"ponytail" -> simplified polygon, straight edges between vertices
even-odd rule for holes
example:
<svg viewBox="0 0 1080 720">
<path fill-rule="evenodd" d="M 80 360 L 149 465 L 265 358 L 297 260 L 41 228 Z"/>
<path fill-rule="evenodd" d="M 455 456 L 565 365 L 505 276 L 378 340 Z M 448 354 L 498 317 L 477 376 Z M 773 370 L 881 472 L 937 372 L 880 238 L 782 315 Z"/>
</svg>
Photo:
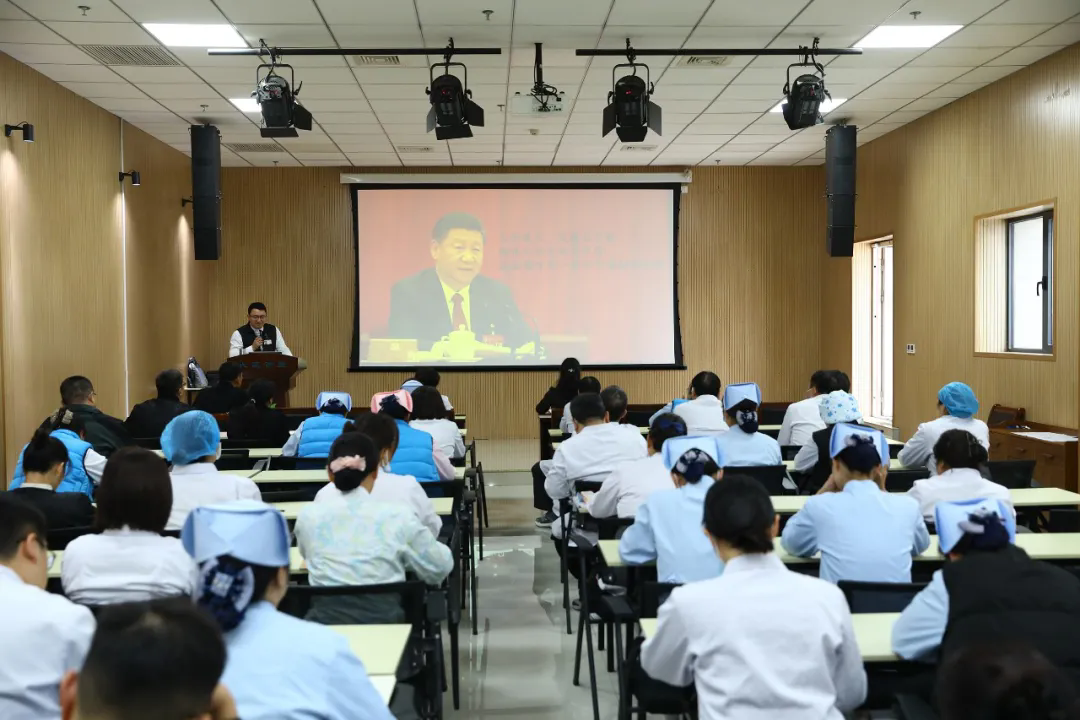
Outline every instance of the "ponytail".
<svg viewBox="0 0 1080 720">
<path fill-rule="evenodd" d="M 986 448 L 969 432 L 959 429 L 953 429 L 943 433 L 935 444 L 933 450 L 934 457 L 949 469 L 973 469 L 980 470 L 988 461 L 988 454 Z"/>
<path fill-rule="evenodd" d="M 768 494 L 763 485 L 755 479 L 741 475 L 733 475 L 713 484 L 706 495 L 704 515 L 704 527 L 713 538 L 745 553 L 763 554 L 773 550 L 772 528 L 775 520 L 775 512 Z"/>
<path fill-rule="evenodd" d="M 251 605 L 264 599 L 270 584 L 280 569 L 250 564 L 230 556 L 220 556 L 206 561 L 199 566 L 199 578 L 195 596 L 197 604 L 207 610 L 215 619 L 223 632 L 231 631 L 240 624 Z"/>
<path fill-rule="evenodd" d="M 59 440 L 51 436 L 49 429 L 45 428 L 38 428 L 23 452 L 23 468 L 25 472 L 46 473 L 58 465 L 68 462 L 68 453 L 65 445 Z"/>
<path fill-rule="evenodd" d="M 378 470 L 380 452 L 372 438 L 362 433 L 353 431 L 343 433 L 333 443 L 328 458 L 328 467 L 333 476 L 334 485 L 342 492 L 349 492 L 356 489 L 369 477 Z"/>
<path fill-rule="evenodd" d="M 757 409 L 758 405 L 750 400 L 743 400 L 726 411 L 729 416 L 734 419 L 738 427 L 744 432 L 748 434 L 755 434 L 758 430 L 759 426 Z"/>
</svg>

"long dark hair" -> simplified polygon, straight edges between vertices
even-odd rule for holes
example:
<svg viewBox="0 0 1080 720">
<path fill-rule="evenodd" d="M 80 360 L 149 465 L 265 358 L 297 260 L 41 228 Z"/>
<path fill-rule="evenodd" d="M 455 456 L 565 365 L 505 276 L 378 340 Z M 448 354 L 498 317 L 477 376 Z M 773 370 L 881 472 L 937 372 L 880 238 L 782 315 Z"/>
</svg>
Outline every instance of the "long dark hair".
<svg viewBox="0 0 1080 720">
<path fill-rule="evenodd" d="M 555 387 L 569 396 L 576 394 L 578 389 L 578 383 L 581 377 L 582 368 L 580 362 L 575 358 L 570 357 L 565 359 L 560 365 L 559 376 Z"/>
</svg>

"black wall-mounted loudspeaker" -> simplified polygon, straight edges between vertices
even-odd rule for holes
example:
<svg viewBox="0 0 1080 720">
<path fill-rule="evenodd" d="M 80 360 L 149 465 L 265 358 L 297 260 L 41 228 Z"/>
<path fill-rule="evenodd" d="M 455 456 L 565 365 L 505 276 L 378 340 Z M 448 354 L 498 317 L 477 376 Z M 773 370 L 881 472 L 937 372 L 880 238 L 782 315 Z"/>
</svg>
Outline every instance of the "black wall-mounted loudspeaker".
<svg viewBox="0 0 1080 720">
<path fill-rule="evenodd" d="M 195 260 L 219 260 L 221 250 L 220 195 L 220 134 L 217 128 L 211 125 L 194 125 L 190 127 L 193 200 L 193 215 Z"/>
<path fill-rule="evenodd" d="M 855 232 L 856 169 L 857 131 L 855 126 L 837 125 L 826 131 L 826 176 L 827 230 L 826 245 L 828 254 L 833 257 L 852 257 Z"/>
</svg>

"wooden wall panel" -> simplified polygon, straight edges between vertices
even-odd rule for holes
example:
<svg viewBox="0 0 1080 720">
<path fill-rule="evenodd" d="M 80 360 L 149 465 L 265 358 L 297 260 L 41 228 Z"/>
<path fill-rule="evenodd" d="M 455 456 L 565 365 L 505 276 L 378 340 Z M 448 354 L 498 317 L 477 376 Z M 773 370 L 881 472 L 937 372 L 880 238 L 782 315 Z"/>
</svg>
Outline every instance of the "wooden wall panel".
<svg viewBox="0 0 1080 720">
<path fill-rule="evenodd" d="M 859 148 L 857 219 L 859 237 L 893 234 L 895 265 L 895 417 L 903 436 L 934 413 L 937 389 L 950 380 L 964 380 L 974 387 L 986 412 L 994 402 L 1027 407 L 1030 419 L 1076 427 L 1078 420 L 1077 274 L 1080 270 L 1080 162 L 1080 46 L 1073 46 Z M 1057 356 L 1054 362 L 974 357 L 974 221 L 977 216 L 1038 203 L 1056 197 Z M 825 262 L 821 357 L 825 365 L 836 365 L 851 354 L 850 312 L 834 312 L 834 306 L 850 307 L 850 261 L 830 260 Z M 905 344 L 915 343 L 916 355 L 906 355 Z"/>
<path fill-rule="evenodd" d="M 695 169 L 689 192 L 682 196 L 679 256 L 680 307 L 687 371 L 609 371 L 598 374 L 602 382 L 625 386 L 633 402 L 662 402 L 681 394 L 695 371 L 714 368 L 725 382 L 757 380 L 767 399 L 800 398 L 819 357 L 821 292 L 813 277 L 822 260 L 824 213 L 822 168 L 723 167 Z M 349 189 L 338 182 L 342 168 L 223 169 L 223 258 L 210 268 L 209 314 L 216 361 L 225 357 L 229 333 L 244 322 L 247 303 L 257 299 L 268 303 L 271 321 L 281 326 L 293 351 L 309 360 L 309 368 L 300 374 L 293 403 L 311 403 L 319 390 L 340 388 L 362 403 L 375 391 L 398 387 L 407 373 L 347 373 L 352 330 L 354 291 L 354 237 Z M 475 437 L 533 437 L 536 429 L 532 406 L 554 378 L 550 370 L 494 373 L 445 373 L 443 389 L 467 415 Z M 560 172 L 610 170 L 606 168 L 556 168 Z M 614 172 L 657 170 L 661 168 L 610 168 Z M 454 168 L 458 171 L 493 172 L 495 168 Z M 442 169 L 409 169 L 418 173 L 447 171 Z M 507 169 L 502 171 L 537 172 L 537 168 Z"/>
</svg>

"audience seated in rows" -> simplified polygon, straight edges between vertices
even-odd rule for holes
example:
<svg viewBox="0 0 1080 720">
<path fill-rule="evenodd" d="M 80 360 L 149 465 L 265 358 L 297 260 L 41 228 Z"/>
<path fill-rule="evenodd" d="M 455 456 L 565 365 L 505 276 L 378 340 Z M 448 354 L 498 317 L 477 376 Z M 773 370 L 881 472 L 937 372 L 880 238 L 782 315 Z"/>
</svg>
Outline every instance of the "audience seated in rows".
<svg viewBox="0 0 1080 720">
<path fill-rule="evenodd" d="M 439 541 L 407 505 L 373 500 L 372 492 L 379 479 L 380 452 L 372 438 L 358 432 L 347 432 L 336 439 L 330 451 L 328 469 L 341 495 L 308 505 L 300 512 L 295 527 L 297 544 L 308 568 L 310 583 L 315 586 L 366 585 L 403 582 L 411 572 L 428 584 L 437 585 L 451 572 L 454 560 L 450 549 Z M 308 619 L 328 624 L 358 623 L 362 624 L 402 622 L 404 615 L 399 599 L 392 594 L 366 597 L 315 597 Z"/>
<path fill-rule="evenodd" d="M 103 413 L 96 405 L 97 395 L 90 380 L 82 376 L 73 376 L 65 379 L 60 386 L 61 404 L 80 420 L 85 433 L 85 440 L 91 444 L 96 452 L 106 457 L 119 448 L 134 444 L 133 440 L 122 420 Z M 41 427 L 51 429 L 52 421 L 51 417 L 42 422 Z"/>
<path fill-rule="evenodd" d="M 665 442 L 672 438 L 687 435 L 686 421 L 672 413 L 658 415 L 653 421 L 647 439 L 648 457 L 619 464 L 604 481 L 602 487 L 587 504 L 589 515 L 598 518 L 616 517 L 623 518 L 634 518 L 641 504 L 654 492 L 672 488 L 671 470 L 665 464 L 662 452 Z"/>
<path fill-rule="evenodd" d="M 194 410 L 177 417 L 166 426 L 161 438 L 161 445 L 166 460 L 171 464 L 172 506 L 166 530 L 179 530 L 190 512 L 196 507 L 239 499 L 262 500 L 258 487 L 250 478 L 219 472 L 214 464 L 220 454 L 220 431 L 216 420 L 205 412 Z"/>
<path fill-rule="evenodd" d="M 374 501 L 394 503 L 410 508 L 423 525 L 429 529 L 434 537 L 438 537 L 443 524 L 436 512 L 432 501 L 415 477 L 408 475 L 399 475 L 391 473 L 388 468 L 398 443 L 397 425 L 390 416 L 380 413 L 365 413 L 356 422 L 345 425 L 344 433 L 360 432 L 370 438 L 374 444 L 378 457 L 377 475 L 369 494 Z M 329 483 L 318 491 L 314 502 L 323 502 L 342 497 L 343 493 L 335 484 L 333 472 L 327 469 Z"/>
<path fill-rule="evenodd" d="M 792 555 L 810 558 L 821 552 L 819 578 L 834 583 L 843 580 L 869 582 L 910 583 L 913 558 L 929 548 L 930 537 L 917 502 L 908 496 L 885 493 L 885 480 L 889 458 L 888 442 L 881 431 L 855 425 L 835 424 L 831 432 L 830 450 L 833 472 L 819 494 L 808 499 L 803 508 L 788 520 L 782 535 L 783 548 Z"/>
<path fill-rule="evenodd" d="M 456 472 L 449 459 L 436 444 L 434 439 L 429 433 L 410 427 L 409 422 L 413 408 L 413 397 L 408 391 L 400 390 L 394 392 L 377 393 L 371 400 L 371 412 L 385 414 L 394 420 L 398 431 L 398 444 L 391 461 L 390 471 L 403 475 L 413 475 L 420 483 L 454 480 Z"/>
<path fill-rule="evenodd" d="M 249 401 L 248 393 L 242 389 L 243 379 L 243 369 L 240 364 L 226 361 L 219 366 L 217 384 L 199 391 L 193 404 L 194 409 L 200 410 L 211 414 L 224 414 L 244 405 Z"/>
<path fill-rule="evenodd" d="M 433 437 L 435 446 L 448 458 L 462 458 L 465 454 L 465 446 L 460 430 L 455 422 L 447 418 L 441 397 L 436 389 L 424 385 L 411 392 L 413 408 L 408 425 L 414 429 L 424 431 Z"/>
<path fill-rule="evenodd" d="M 318 410 L 319 415 L 305 419 L 283 445 L 282 455 L 304 458 L 313 457 L 323 458 L 327 456 L 330 446 L 340 434 L 347 421 L 347 414 L 352 408 L 352 397 L 346 392 L 323 391 L 317 396 L 315 406 Z"/>
<path fill-rule="evenodd" d="M 181 400 L 185 381 L 184 375 L 178 370 L 170 368 L 159 373 L 154 380 L 158 397 L 136 404 L 124 424 L 133 438 L 159 438 L 168 422 L 178 415 L 192 409 Z"/>
<path fill-rule="evenodd" d="M 790 571 L 773 552 L 778 519 L 766 490 L 752 478 L 734 475 L 712 485 L 705 499 L 704 524 L 710 541 L 725 568 L 722 576 L 676 588 L 659 610 L 657 629 L 641 648 L 641 668 L 651 677 L 674 686 L 696 685 L 698 717 L 770 720 L 777 718 L 811 718 L 838 720 L 862 704 L 867 694 L 867 680 L 846 600 L 838 588 L 821 580 Z"/>
<path fill-rule="evenodd" d="M 725 466 L 778 466 L 783 464 L 782 452 L 779 445 L 775 439 L 758 431 L 758 409 L 761 403 L 761 390 L 756 383 L 729 384 L 724 391 L 723 408 L 727 425 L 733 429 L 718 436 L 718 443 L 725 460 Z M 694 434 L 689 421 L 687 433 Z"/>
<path fill-rule="evenodd" d="M 593 376 L 584 376 L 578 382 L 578 394 L 585 393 L 596 393 L 598 394 L 602 392 L 602 386 L 599 380 Z M 568 435 L 574 435 L 576 430 L 572 415 L 570 411 L 570 400 L 563 407 L 562 413 L 559 423 L 559 429 L 564 433 Z"/>
<path fill-rule="evenodd" d="M 556 384 L 548 389 L 535 408 L 538 415 L 549 413 L 554 408 L 563 407 L 573 399 L 578 393 L 578 386 L 582 371 L 580 362 L 575 358 L 567 358 L 561 363 Z"/>
<path fill-rule="evenodd" d="M 987 424 L 974 416 L 978 411 L 979 404 L 974 392 L 968 385 L 958 382 L 951 382 L 942 387 L 938 394 L 938 410 L 940 416 L 933 420 L 920 424 L 915 433 L 900 452 L 897 459 L 906 467 L 913 468 L 925 466 L 933 476 L 939 472 L 933 452 L 936 443 L 944 432 L 955 429 L 968 431 L 989 452 L 989 430 Z"/>
<path fill-rule="evenodd" d="M 177 595 L 192 596 L 196 587 L 197 569 L 176 538 L 162 536 L 173 506 L 173 492 L 167 465 L 156 453 L 140 448 L 124 448 L 109 458 L 97 496 L 97 528 L 101 534 L 90 534 L 74 539 L 66 548 L 62 569 L 62 581 L 65 595 L 76 603 L 93 606 L 140 601 Z"/>
<path fill-rule="evenodd" d="M 34 506 L 44 515 L 49 529 L 59 529 L 89 527 L 94 523 L 95 512 L 90 497 L 84 492 L 77 491 L 72 483 L 65 484 L 70 464 L 68 450 L 65 444 L 45 430 L 37 429 L 29 444 L 22 451 L 21 460 L 22 482 L 13 484 L 13 489 L 4 494 L 17 498 Z M 66 488 L 62 491 L 58 490 L 62 486 Z"/>
<path fill-rule="evenodd" d="M 284 413 L 274 406 L 274 396 L 277 388 L 272 380 L 260 379 L 252 383 L 249 389 L 250 401 L 244 405 L 234 409 L 230 412 L 226 422 L 226 432 L 230 441 L 254 440 L 264 441 L 276 446 L 283 446 L 290 438 L 288 421 Z"/>
<path fill-rule="evenodd" d="M 724 458 L 715 436 L 669 438 L 664 444 L 662 455 L 674 486 L 651 494 L 639 508 L 633 525 L 629 526 L 620 539 L 619 552 L 624 563 L 635 565 L 656 562 L 658 581 L 666 583 L 686 583 L 715 577 L 723 571 L 723 566 L 702 531 L 699 520 L 703 515 L 706 495 L 714 483 L 722 479 Z"/>
<path fill-rule="evenodd" d="M 437 390 L 441 380 L 441 376 L 439 372 L 433 368 L 421 368 L 415 372 L 414 377 L 404 382 L 401 387 L 411 393 L 421 387 L 425 387 L 432 388 Z M 445 412 L 444 417 L 447 416 L 454 411 L 453 404 L 446 395 L 440 394 Z"/>
<path fill-rule="evenodd" d="M 41 720 L 45 718 L 60 718 L 59 686 L 66 673 L 78 670 L 82 665 L 94 632 L 95 620 L 90 610 L 75 604 L 59 595 L 46 592 L 47 575 L 54 557 L 47 547 L 45 517 L 34 507 L 8 493 L 0 496 L 0 616 L 3 620 L 0 624 L 0 718 L 7 720 Z"/>
<path fill-rule="evenodd" d="M 918 502 L 920 510 L 928 522 L 933 520 L 936 505 L 941 502 L 959 502 L 976 499 L 991 499 L 1000 501 L 1014 514 L 1010 492 L 1007 488 L 984 477 L 983 472 L 988 461 L 987 450 L 975 436 L 966 431 L 957 429 L 944 432 L 938 438 L 932 451 L 936 464 L 936 473 L 928 479 L 915 481 L 908 494 Z"/>
<path fill-rule="evenodd" d="M 394 720 L 345 638 L 331 629 L 286 615 L 276 609 L 288 590 L 290 535 L 282 512 L 260 503 L 243 501 L 197 508 L 186 520 L 182 535 L 183 545 L 200 569 L 198 604 L 211 613 L 226 636 L 227 660 L 221 681 L 235 699 L 236 717 L 252 720 L 307 717 L 343 720 L 359 719 Z"/>
<path fill-rule="evenodd" d="M 837 390 L 850 391 L 850 384 L 845 373 L 834 370 L 817 370 L 811 377 L 805 399 L 790 404 L 786 410 L 777 439 L 780 446 L 803 446 L 811 443 L 813 433 L 826 428 L 819 409 L 820 402 L 823 397 Z"/>
<path fill-rule="evenodd" d="M 862 416 L 855 397 L 844 390 L 836 390 L 819 399 L 818 410 L 825 429 L 812 432 L 810 441 L 800 448 L 794 459 L 794 471 L 810 475 L 802 484 L 804 492 L 815 493 L 823 487 L 832 472 L 833 463 L 829 453 L 833 427 L 839 424 L 852 424 L 859 425 Z"/>
<path fill-rule="evenodd" d="M 67 461 L 64 472 L 64 477 L 57 487 L 57 493 L 77 492 L 93 498 L 95 486 L 100 482 L 107 461 L 106 457 L 97 452 L 88 440 L 85 422 L 85 414 L 79 415 L 67 407 L 61 407 L 36 433 L 46 433 L 63 444 L 67 451 Z M 26 472 L 23 465 L 23 457 L 27 449 L 25 446 L 20 453 L 9 489 L 13 490 L 19 488 L 26 480 Z"/>
</svg>

